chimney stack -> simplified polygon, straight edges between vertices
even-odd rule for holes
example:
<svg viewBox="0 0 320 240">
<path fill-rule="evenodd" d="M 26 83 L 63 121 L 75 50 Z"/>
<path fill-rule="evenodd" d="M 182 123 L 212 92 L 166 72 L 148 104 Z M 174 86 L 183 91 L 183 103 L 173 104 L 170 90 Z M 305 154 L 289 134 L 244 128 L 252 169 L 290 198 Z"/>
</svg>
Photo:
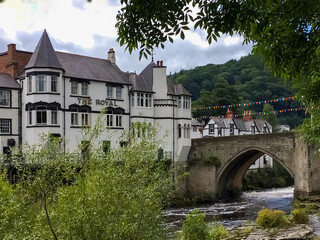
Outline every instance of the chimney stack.
<svg viewBox="0 0 320 240">
<path fill-rule="evenodd" d="M 247 112 L 249 111 L 244 111 L 243 117 L 243 121 L 252 121 L 252 116 L 251 111 Z"/>
<path fill-rule="evenodd" d="M 226 114 L 225 118 L 229 118 L 232 119 L 233 117 L 233 113 L 229 108 L 226 113 Z"/>
<path fill-rule="evenodd" d="M 116 64 L 115 50 L 114 52 L 113 48 L 111 48 L 108 52 L 108 59 L 112 64 Z"/>
</svg>

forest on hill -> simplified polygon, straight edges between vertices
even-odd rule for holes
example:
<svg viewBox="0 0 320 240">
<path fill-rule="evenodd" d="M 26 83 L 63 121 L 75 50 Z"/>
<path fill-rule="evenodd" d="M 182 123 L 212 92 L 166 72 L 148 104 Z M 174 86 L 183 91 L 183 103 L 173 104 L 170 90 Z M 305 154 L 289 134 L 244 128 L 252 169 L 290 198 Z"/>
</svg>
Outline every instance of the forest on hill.
<svg viewBox="0 0 320 240">
<path fill-rule="evenodd" d="M 181 83 L 192 95 L 192 110 L 193 117 L 203 120 L 207 119 L 211 116 L 224 116 L 230 105 L 232 105 L 231 109 L 235 115 L 241 115 L 245 111 L 250 111 L 255 114 L 254 118 L 264 118 L 270 121 L 272 125 L 277 124 L 284 124 L 289 125 L 291 129 L 300 125 L 305 117 L 305 113 L 299 103 L 292 98 L 295 93 L 291 82 L 275 77 L 264 65 L 260 56 L 251 54 L 238 60 L 231 60 L 223 64 L 209 64 L 205 66 L 201 66 L 188 70 L 182 70 L 169 76 L 175 83 Z M 266 115 L 260 115 L 264 112 L 269 113 Z M 269 100 L 268 104 L 263 103 Z M 248 103 L 244 107 L 243 103 Z"/>
</svg>

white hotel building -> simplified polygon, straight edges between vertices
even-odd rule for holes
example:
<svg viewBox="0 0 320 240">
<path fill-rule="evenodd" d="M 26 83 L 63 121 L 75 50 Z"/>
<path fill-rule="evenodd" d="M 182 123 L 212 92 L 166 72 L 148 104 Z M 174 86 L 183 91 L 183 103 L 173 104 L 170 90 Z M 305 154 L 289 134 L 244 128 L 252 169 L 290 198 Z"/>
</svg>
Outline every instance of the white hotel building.
<svg viewBox="0 0 320 240">
<path fill-rule="evenodd" d="M 100 140 L 114 148 L 120 146 L 119 140 L 122 133 L 130 128 L 131 123 L 138 121 L 150 123 L 155 126 L 161 126 L 157 138 L 161 139 L 167 133 L 163 150 L 165 155 L 174 161 L 186 160 L 191 144 L 190 134 L 191 124 L 191 102 L 190 93 L 181 85 L 174 85 L 166 75 L 166 67 L 160 62 L 151 62 L 139 75 L 122 71 L 117 67 L 115 54 L 112 48 L 108 51 L 108 59 L 102 59 L 55 51 L 45 30 L 33 53 L 16 50 L 14 44 L 8 45 L 8 51 L 0 54 L 0 153 L 8 153 L 10 148 L 17 148 L 21 146 L 23 150 L 26 144 L 35 144 L 39 142 L 40 133 L 44 133 L 65 139 L 62 144 L 64 149 L 75 152 L 82 139 L 82 127 L 87 126 L 93 126 L 102 109 L 106 109 L 105 125 L 110 129 L 108 134 L 102 135 Z"/>
</svg>

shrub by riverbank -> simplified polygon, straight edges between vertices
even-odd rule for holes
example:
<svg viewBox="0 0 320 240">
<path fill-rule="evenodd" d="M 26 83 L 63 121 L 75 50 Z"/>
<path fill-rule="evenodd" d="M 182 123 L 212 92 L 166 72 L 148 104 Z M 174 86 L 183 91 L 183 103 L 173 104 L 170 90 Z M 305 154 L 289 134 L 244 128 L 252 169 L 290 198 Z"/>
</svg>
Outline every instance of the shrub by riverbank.
<svg viewBox="0 0 320 240">
<path fill-rule="evenodd" d="M 256 170 L 249 170 L 246 174 L 243 180 L 243 190 L 257 190 L 271 188 L 275 188 L 291 186 L 294 184 L 293 178 L 292 177 L 282 165 L 275 161 L 274 160 L 273 167 L 274 168 L 260 168 Z"/>
</svg>

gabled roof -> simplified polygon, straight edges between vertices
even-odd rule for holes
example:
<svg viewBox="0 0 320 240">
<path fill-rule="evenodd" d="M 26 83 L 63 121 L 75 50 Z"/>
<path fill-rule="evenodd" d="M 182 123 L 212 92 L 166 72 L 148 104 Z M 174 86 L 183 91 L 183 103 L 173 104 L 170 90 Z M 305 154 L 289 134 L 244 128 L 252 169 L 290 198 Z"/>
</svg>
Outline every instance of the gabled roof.
<svg viewBox="0 0 320 240">
<path fill-rule="evenodd" d="M 191 96 L 191 94 L 181 85 L 183 84 L 176 84 L 178 85 L 173 84 L 172 80 L 169 78 L 167 78 L 167 82 L 168 94 L 171 95 L 182 95 Z"/>
<path fill-rule="evenodd" d="M 237 129 L 239 129 L 241 131 L 248 131 L 245 125 L 243 120 L 241 119 L 233 118 L 233 121 Z"/>
<path fill-rule="evenodd" d="M 10 74 L 0 73 L 0 88 L 18 89 L 20 88 L 20 86 L 16 81 Z"/>
<path fill-rule="evenodd" d="M 153 69 L 156 65 L 152 60 L 146 67 L 139 75 L 144 81 L 145 87 L 144 89 L 141 83 L 140 86 L 137 85 L 135 88 L 135 90 L 140 91 L 144 91 L 153 92 L 152 86 L 153 88 Z M 142 87 L 141 90 L 139 87 Z"/>
<path fill-rule="evenodd" d="M 191 126 L 202 126 L 202 124 L 197 120 L 193 118 L 192 118 L 191 122 Z"/>
<path fill-rule="evenodd" d="M 255 119 L 254 121 L 259 131 L 259 132 L 263 133 L 264 126 L 267 125 L 265 126 L 269 129 L 270 133 L 272 128 L 271 126 L 266 120 L 260 119 Z"/>
<path fill-rule="evenodd" d="M 211 118 L 207 124 L 208 125 L 212 123 L 213 122 L 219 126 L 217 127 L 226 128 L 226 123 L 225 125 L 224 119 L 220 118 L 214 118 L 216 117 L 212 118 Z"/>
<path fill-rule="evenodd" d="M 25 67 L 25 69 L 33 68 L 37 67 L 42 68 L 46 68 L 63 69 L 58 59 L 50 40 L 46 30 L 44 30 L 40 40 L 37 45 L 35 50 L 30 59 L 28 63 Z"/>
<path fill-rule="evenodd" d="M 122 84 L 131 85 L 128 76 L 117 67 L 117 65 L 111 63 L 109 60 L 84 56 L 73 54 L 61 52 L 55 52 L 65 72 L 64 76 L 72 78 L 102 81 L 110 83 Z"/>
<path fill-rule="evenodd" d="M 139 75 L 140 76 L 144 79 L 145 83 L 146 87 L 147 85 L 147 91 L 145 87 L 144 89 L 142 83 L 141 85 L 141 89 L 137 86 L 131 90 L 142 91 L 144 91 L 153 92 L 153 88 L 152 90 L 153 84 L 153 68 L 157 66 L 152 60 L 147 66 Z M 167 83 L 167 94 L 170 95 L 184 95 L 191 96 L 191 95 L 181 84 L 175 85 L 172 81 L 172 80 L 168 78 L 166 79 Z"/>
</svg>

